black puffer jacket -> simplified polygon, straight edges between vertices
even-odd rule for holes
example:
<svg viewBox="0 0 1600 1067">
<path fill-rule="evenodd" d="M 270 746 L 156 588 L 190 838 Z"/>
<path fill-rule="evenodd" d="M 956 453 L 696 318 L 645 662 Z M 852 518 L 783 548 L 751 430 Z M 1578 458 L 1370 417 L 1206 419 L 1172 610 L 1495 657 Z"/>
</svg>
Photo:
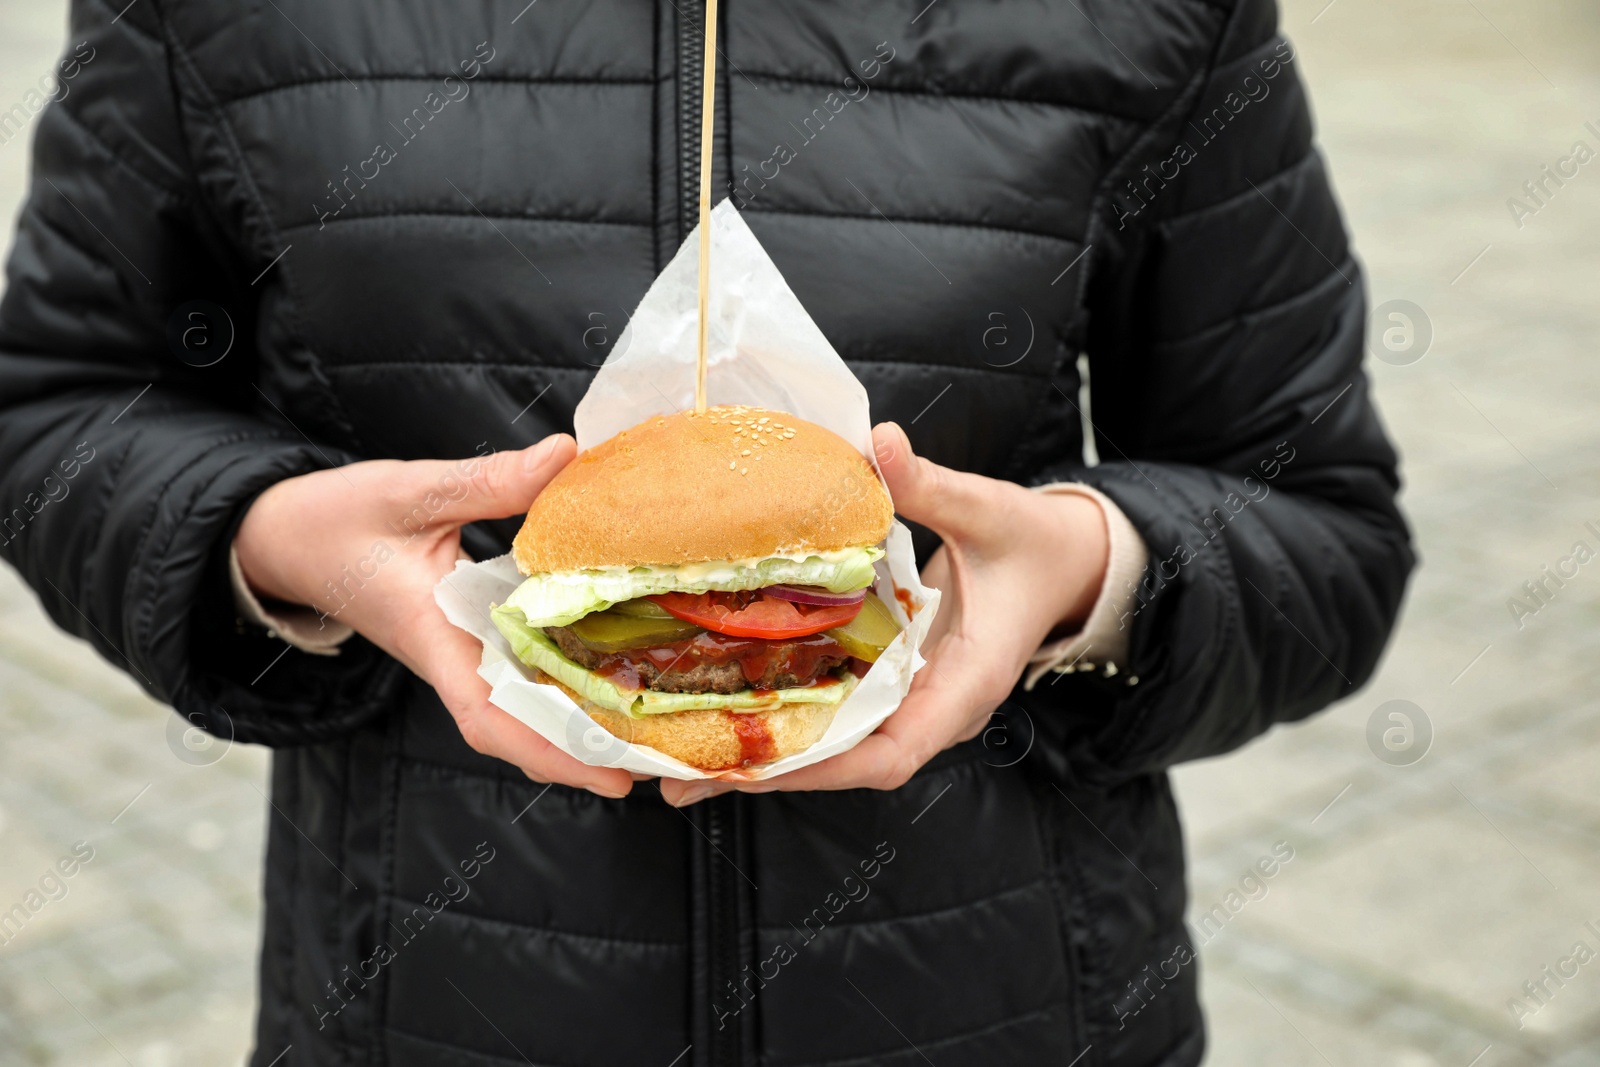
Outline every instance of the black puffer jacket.
<svg viewBox="0 0 1600 1067">
<path fill-rule="evenodd" d="M 1349 693 L 1374 670 L 1411 564 L 1394 466 L 1362 377 L 1363 291 L 1312 135 L 1306 102 L 1270 1 L 726 0 L 717 173 L 812 315 L 870 390 L 874 416 L 906 424 L 917 450 L 944 464 L 1026 484 L 1081 478 L 1114 497 L 1145 537 L 1151 560 L 1120 676 L 1074 674 L 1015 696 L 986 738 L 946 752 L 900 791 L 729 797 L 679 813 L 646 787 L 622 803 L 536 784 L 467 748 L 434 695 L 359 638 L 326 660 L 236 628 L 221 561 L 244 506 L 273 481 L 358 457 L 460 457 L 561 431 L 622 323 L 693 220 L 700 6 L 694 0 L 251 2 L 77 0 L 71 42 L 88 42 L 65 99 L 38 119 L 35 183 L 19 226 L 0 323 L 0 541 L 55 618 L 199 723 L 277 748 L 257 1064 L 307 1064 L 1194 1064 L 1204 1043 L 1186 942 L 1179 824 L 1164 772 L 1173 762 L 1221 752 Z M 193 368 L 177 356 L 223 342 L 220 313 L 190 318 L 192 300 L 226 309 L 236 336 L 221 362 Z M 1085 468 L 1078 354 L 1088 353 L 1098 465 Z M 469 530 L 480 557 L 504 551 L 514 523 Z"/>
</svg>

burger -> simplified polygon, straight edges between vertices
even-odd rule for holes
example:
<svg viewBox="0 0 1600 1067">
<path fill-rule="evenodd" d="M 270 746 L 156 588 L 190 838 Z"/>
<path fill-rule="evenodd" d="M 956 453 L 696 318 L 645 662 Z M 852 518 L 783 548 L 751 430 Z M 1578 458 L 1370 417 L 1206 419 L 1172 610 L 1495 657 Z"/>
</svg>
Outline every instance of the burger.
<svg viewBox="0 0 1600 1067">
<path fill-rule="evenodd" d="M 605 730 L 630 743 L 648 746 L 706 772 L 760 765 L 807 749 L 823 736 L 839 707 L 902 628 L 872 587 L 893 517 L 892 502 L 867 459 L 833 432 L 785 413 L 747 406 L 722 406 L 649 419 L 578 455 L 539 495 L 514 542 L 513 557 L 525 579 L 491 617 L 537 681 L 559 687 Z"/>
</svg>

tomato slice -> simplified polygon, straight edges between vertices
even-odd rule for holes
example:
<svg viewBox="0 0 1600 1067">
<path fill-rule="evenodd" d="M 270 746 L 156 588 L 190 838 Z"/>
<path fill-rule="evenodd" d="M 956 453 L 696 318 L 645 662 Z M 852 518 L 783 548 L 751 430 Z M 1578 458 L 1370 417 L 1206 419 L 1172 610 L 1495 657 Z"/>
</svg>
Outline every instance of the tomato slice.
<svg viewBox="0 0 1600 1067">
<path fill-rule="evenodd" d="M 648 598 L 677 618 L 726 635 L 780 640 L 807 636 L 848 623 L 860 612 L 862 604 L 828 605 L 804 605 L 765 595 L 759 591 L 729 592 L 712 591 L 704 594 L 674 593 L 656 595 Z"/>
</svg>

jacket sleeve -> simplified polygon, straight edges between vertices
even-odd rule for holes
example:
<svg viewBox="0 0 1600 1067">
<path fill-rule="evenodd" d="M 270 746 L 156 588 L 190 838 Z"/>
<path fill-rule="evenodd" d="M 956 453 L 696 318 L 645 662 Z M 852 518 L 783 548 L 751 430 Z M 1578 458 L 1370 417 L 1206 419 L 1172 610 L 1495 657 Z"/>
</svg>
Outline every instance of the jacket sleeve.
<svg viewBox="0 0 1600 1067">
<path fill-rule="evenodd" d="M 1100 464 L 1086 470 L 1073 462 L 1045 472 L 1039 481 L 1082 480 L 1113 498 L 1143 536 L 1150 556 L 1125 624 L 1131 628 L 1129 664 L 1112 680 L 1065 676 L 1039 689 L 1096 711 L 1075 721 L 1066 750 L 1075 775 L 1108 783 L 1235 748 L 1280 721 L 1299 719 L 1353 692 L 1371 676 L 1393 626 L 1413 557 L 1406 525 L 1396 506 L 1396 456 L 1374 411 L 1363 369 L 1365 295 L 1322 160 L 1313 146 L 1308 105 L 1271 3 L 1240 0 L 1193 95 L 1147 137 L 1108 183 L 1091 237 L 1097 257 L 1088 285 L 1091 416 Z"/>
<path fill-rule="evenodd" d="M 351 728 L 376 712 L 399 667 L 365 642 L 351 641 L 341 656 L 326 660 L 292 651 L 273 663 L 285 646 L 235 625 L 226 562 L 233 531 L 254 495 L 281 479 L 353 458 L 312 442 L 278 416 L 254 385 L 252 278 L 271 262 L 272 250 L 233 250 L 200 203 L 184 140 L 157 11 L 150 3 L 117 12 L 95 0 L 77 0 L 59 86 L 37 119 L 31 187 L 17 226 L 0 319 L 0 554 L 22 574 L 56 623 L 81 638 L 193 723 L 241 740 L 288 745 L 314 741 Z M 195 300 L 226 310 L 237 337 L 221 362 L 198 368 L 178 358 L 190 320 L 179 311 Z M 215 315 L 208 326 L 220 348 L 226 331 Z"/>
</svg>

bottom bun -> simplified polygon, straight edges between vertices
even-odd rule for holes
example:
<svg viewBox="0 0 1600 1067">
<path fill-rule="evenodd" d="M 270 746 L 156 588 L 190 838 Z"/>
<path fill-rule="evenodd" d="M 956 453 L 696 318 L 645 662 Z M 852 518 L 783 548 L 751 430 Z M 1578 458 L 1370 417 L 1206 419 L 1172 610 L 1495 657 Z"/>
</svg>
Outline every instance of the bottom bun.
<svg viewBox="0 0 1600 1067">
<path fill-rule="evenodd" d="M 703 709 L 632 717 L 594 703 L 536 667 L 533 672 L 535 681 L 561 689 L 598 724 L 615 737 L 632 744 L 650 747 L 700 770 L 710 772 L 730 771 L 765 764 L 808 749 L 824 736 L 839 706 L 807 703 L 785 704 L 769 710 L 738 712 L 725 709 Z"/>
<path fill-rule="evenodd" d="M 764 764 L 806 750 L 821 739 L 833 720 L 837 705 L 786 704 L 770 710 L 736 712 L 723 709 L 690 710 L 634 718 L 590 703 L 584 710 L 610 734 L 636 745 L 644 745 L 706 772 L 728 771 Z"/>
</svg>

